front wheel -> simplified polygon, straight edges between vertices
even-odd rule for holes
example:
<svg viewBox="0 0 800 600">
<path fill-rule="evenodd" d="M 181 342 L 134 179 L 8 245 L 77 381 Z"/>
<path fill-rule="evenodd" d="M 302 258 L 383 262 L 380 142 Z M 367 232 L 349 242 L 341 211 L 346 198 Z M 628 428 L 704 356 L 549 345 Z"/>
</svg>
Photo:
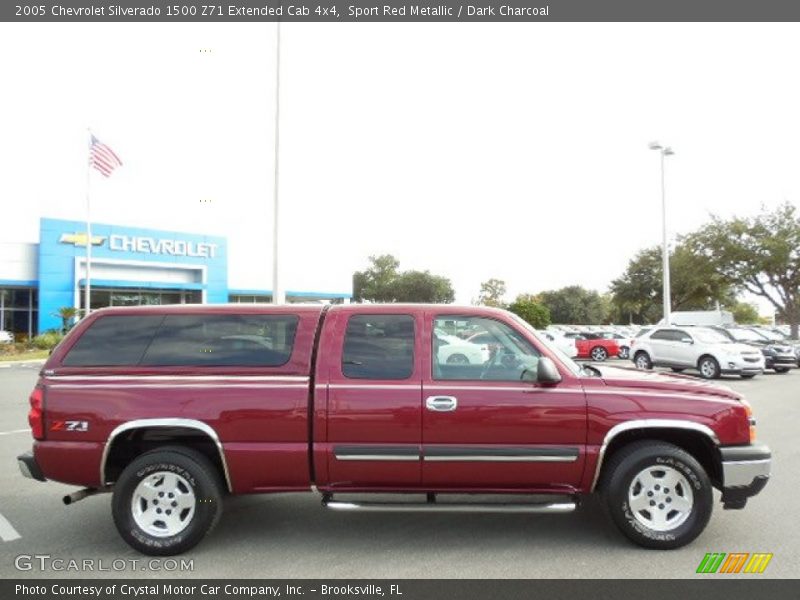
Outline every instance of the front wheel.
<svg viewBox="0 0 800 600">
<path fill-rule="evenodd" d="M 634 363 L 637 368 L 641 370 L 648 370 L 652 369 L 652 362 L 646 352 L 638 352 L 634 358 Z"/>
<path fill-rule="evenodd" d="M 715 379 L 719 378 L 721 373 L 719 363 L 713 357 L 705 356 L 698 362 L 698 369 L 702 377 L 706 379 Z"/>
<path fill-rule="evenodd" d="M 205 456 L 191 449 L 182 447 L 168 447 L 148 452 L 136 458 L 124 470 L 113 488 L 112 509 L 115 524 L 121 536 L 131 547 L 146 555 L 173 555 L 182 553 L 198 544 L 215 526 L 221 514 L 222 486 L 217 471 Z"/>
<path fill-rule="evenodd" d="M 630 351 L 628 347 L 624 346 L 622 346 L 619 350 L 618 357 L 621 359 L 628 359 L 630 354 Z"/>
<path fill-rule="evenodd" d="M 774 368 L 775 373 L 779 374 L 783 374 L 788 372 L 791 369 L 784 367 L 778 367 Z"/>
<path fill-rule="evenodd" d="M 711 516 L 713 501 L 712 485 L 706 472 L 694 457 L 676 446 L 664 442 L 644 441 L 631 444 L 617 452 L 607 465 L 601 485 L 606 506 L 614 522 L 624 535 L 640 546 L 657 549 L 674 549 L 690 543 L 704 530 Z"/>
<path fill-rule="evenodd" d="M 601 362 L 605 361 L 608 357 L 608 352 L 604 347 L 598 346 L 592 349 L 590 354 L 592 359 L 597 362 Z"/>
</svg>

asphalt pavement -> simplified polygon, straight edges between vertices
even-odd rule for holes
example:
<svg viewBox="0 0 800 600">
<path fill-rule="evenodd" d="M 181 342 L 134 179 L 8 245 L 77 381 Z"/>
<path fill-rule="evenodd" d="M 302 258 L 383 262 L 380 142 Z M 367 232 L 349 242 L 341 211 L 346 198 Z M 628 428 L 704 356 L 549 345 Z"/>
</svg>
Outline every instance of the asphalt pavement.
<svg viewBox="0 0 800 600">
<path fill-rule="evenodd" d="M 25 479 L 19 474 L 15 457 L 32 445 L 26 419 L 29 398 L 40 364 L 13 364 L 0 367 L 0 577 L 60 577 L 327 578 L 676 578 L 709 577 L 694 574 L 706 552 L 769 552 L 775 555 L 763 574 L 746 577 L 800 577 L 800 511 L 794 501 L 800 487 L 800 397 L 800 370 L 779 376 L 768 372 L 750 381 L 725 377 L 723 383 L 745 394 L 755 409 L 759 437 L 773 449 L 773 474 L 769 485 L 741 511 L 724 511 L 718 502 L 706 531 L 691 545 L 674 551 L 651 551 L 633 546 L 614 529 L 596 500 L 588 497 L 575 513 L 564 515 L 361 513 L 340 513 L 323 510 L 317 496 L 308 493 L 237 497 L 226 500 L 223 517 L 214 532 L 192 551 L 178 558 L 191 562 L 191 570 L 180 572 L 180 565 L 166 562 L 148 565 L 148 559 L 129 548 L 119 537 L 112 522 L 109 495 L 91 497 L 68 507 L 60 499 L 74 487 Z M 75 565 L 93 565 L 93 572 L 73 570 Z"/>
</svg>

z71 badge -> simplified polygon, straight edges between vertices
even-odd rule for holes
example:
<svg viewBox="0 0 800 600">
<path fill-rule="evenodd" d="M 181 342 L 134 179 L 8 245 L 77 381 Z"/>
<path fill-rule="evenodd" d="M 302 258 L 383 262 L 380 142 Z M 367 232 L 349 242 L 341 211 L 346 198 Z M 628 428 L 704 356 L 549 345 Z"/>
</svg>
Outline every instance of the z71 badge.
<svg viewBox="0 0 800 600">
<path fill-rule="evenodd" d="M 89 426 L 88 421 L 54 421 L 51 427 L 51 431 L 69 431 L 84 432 L 88 431 Z"/>
</svg>

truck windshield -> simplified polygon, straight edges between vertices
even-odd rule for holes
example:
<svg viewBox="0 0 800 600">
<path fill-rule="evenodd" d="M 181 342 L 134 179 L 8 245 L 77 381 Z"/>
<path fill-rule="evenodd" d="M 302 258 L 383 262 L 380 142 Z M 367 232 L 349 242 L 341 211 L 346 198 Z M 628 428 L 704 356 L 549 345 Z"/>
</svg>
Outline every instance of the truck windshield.
<svg viewBox="0 0 800 600">
<path fill-rule="evenodd" d="M 550 340 L 547 336 L 542 334 L 534 328 L 522 318 L 509 312 L 516 323 L 517 323 L 526 330 L 534 335 L 534 337 L 554 353 L 558 356 L 559 360 L 575 375 L 580 375 L 582 370 L 581 366 L 574 361 L 555 344 L 555 342 Z"/>
</svg>

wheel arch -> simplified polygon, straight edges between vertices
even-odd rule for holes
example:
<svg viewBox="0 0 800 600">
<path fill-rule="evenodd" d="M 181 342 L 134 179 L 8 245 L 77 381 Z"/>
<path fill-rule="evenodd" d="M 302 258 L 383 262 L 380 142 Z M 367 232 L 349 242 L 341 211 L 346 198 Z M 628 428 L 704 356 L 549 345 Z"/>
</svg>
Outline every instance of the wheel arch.
<svg viewBox="0 0 800 600">
<path fill-rule="evenodd" d="M 103 450 L 100 466 L 100 482 L 102 487 L 114 481 L 124 467 L 137 456 L 149 450 L 162 446 L 179 444 L 196 449 L 207 456 L 220 471 L 229 492 L 233 489 L 222 443 L 213 427 L 202 421 L 182 418 L 160 418 L 128 421 L 117 426 L 108 437 Z"/>
<path fill-rule="evenodd" d="M 709 352 L 705 352 L 699 356 L 694 366 L 699 369 L 701 362 L 706 358 L 710 358 L 714 360 L 721 369 L 721 363 L 718 358 Z"/>
<path fill-rule="evenodd" d="M 615 453 L 630 443 L 647 440 L 666 442 L 677 446 L 690 454 L 701 464 L 716 487 L 720 487 L 722 480 L 722 468 L 720 455 L 718 449 L 720 442 L 713 430 L 706 425 L 690 421 L 651 419 L 625 422 L 612 427 L 606 435 L 599 452 L 590 491 L 595 491 L 602 478 L 604 467 Z"/>
</svg>

